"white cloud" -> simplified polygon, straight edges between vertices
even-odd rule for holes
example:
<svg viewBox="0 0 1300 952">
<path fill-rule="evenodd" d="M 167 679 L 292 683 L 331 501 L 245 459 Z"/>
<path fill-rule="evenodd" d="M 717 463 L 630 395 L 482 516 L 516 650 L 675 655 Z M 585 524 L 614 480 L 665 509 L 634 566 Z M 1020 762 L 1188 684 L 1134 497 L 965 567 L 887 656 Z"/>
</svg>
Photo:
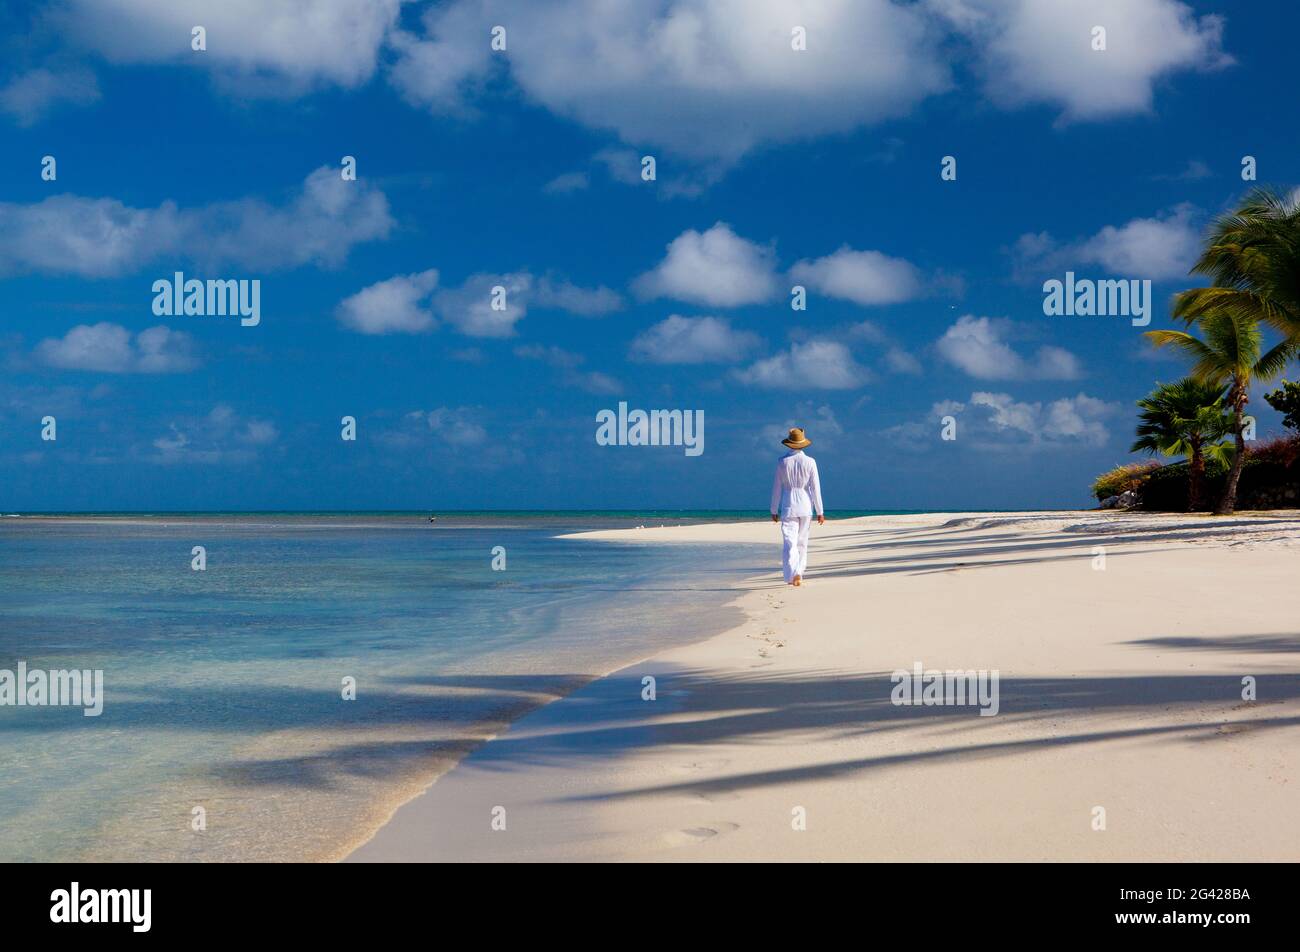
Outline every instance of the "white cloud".
<svg viewBox="0 0 1300 952">
<path fill-rule="evenodd" d="M 752 433 L 753 447 L 757 454 L 767 459 L 773 452 L 782 453 L 787 452 L 779 442 L 787 437 L 790 429 L 797 427 L 805 430 L 807 436 L 814 442 L 809 452 L 814 453 L 829 446 L 834 446 L 846 432 L 831 407 L 814 401 L 800 401 L 793 409 L 793 414 L 783 421 L 766 424 Z"/>
<path fill-rule="evenodd" d="M 103 322 L 93 325 L 77 325 L 61 338 L 47 338 L 36 345 L 35 354 L 40 363 L 59 369 L 95 371 L 111 373 L 172 373 L 190 370 L 198 364 L 192 354 L 192 340 L 188 334 L 160 325 L 139 332 L 133 339 L 130 330 L 117 324 Z"/>
<path fill-rule="evenodd" d="M 543 187 L 543 191 L 548 194 L 566 194 L 587 189 L 590 184 L 589 175 L 585 172 L 575 171 L 560 174 L 547 182 Z"/>
<path fill-rule="evenodd" d="M 735 377 L 742 382 L 756 386 L 773 389 L 851 389 L 861 386 L 870 378 L 867 370 L 856 362 L 847 347 L 838 342 L 825 340 L 794 342 L 788 350 L 758 361 L 746 369 L 734 372 Z"/>
<path fill-rule="evenodd" d="M 559 369 L 571 369 L 580 365 L 584 360 L 583 356 L 552 345 L 529 344 L 515 347 L 514 351 L 515 355 L 524 359 L 541 361 Z"/>
<path fill-rule="evenodd" d="M 501 22 L 480 0 L 461 0 L 428 7 L 421 18 L 423 31 L 419 34 L 398 29 L 388 39 L 397 56 L 387 69 L 389 81 L 407 102 L 436 114 L 470 115 L 475 112 L 469 101 L 498 69 L 504 69 L 504 57 L 493 58 L 488 41 L 491 27 Z M 519 21 L 510 10 L 510 26 L 519 37 Z"/>
<path fill-rule="evenodd" d="M 417 333 L 432 329 L 436 322 L 426 302 L 438 282 L 438 271 L 431 269 L 422 272 L 394 277 L 369 286 L 341 302 L 338 308 L 339 319 L 345 325 L 364 334 Z"/>
<path fill-rule="evenodd" d="M 250 462 L 256 458 L 260 449 L 274 444 L 279 438 L 278 428 L 269 420 L 242 417 L 227 404 L 217 404 L 206 416 L 175 421 L 169 424 L 167 434 L 158 437 L 152 442 L 153 452 L 152 461 L 166 464 L 238 464 Z"/>
<path fill-rule="evenodd" d="M 597 371 L 583 371 L 579 369 L 585 361 L 585 356 L 554 346 L 546 346 L 538 344 L 517 346 L 514 350 L 515 355 L 527 360 L 538 360 L 562 371 L 561 379 L 565 385 L 579 388 L 595 394 L 610 395 L 623 392 L 623 386 L 618 380 L 608 374 Z"/>
<path fill-rule="evenodd" d="M 1186 182 L 1199 181 L 1211 177 L 1213 173 L 1212 169 L 1201 159 L 1190 159 L 1180 172 L 1169 174 L 1156 174 L 1153 179 L 1159 181 Z"/>
<path fill-rule="evenodd" d="M 395 31 L 390 79 L 409 101 L 438 113 L 466 113 L 475 94 L 506 77 L 531 101 L 592 128 L 613 131 L 625 144 L 657 148 L 704 165 L 729 166 L 757 146 L 844 132 L 908 114 L 923 100 L 953 87 L 949 63 L 971 59 L 988 98 L 1007 108 L 1047 103 L 1070 121 L 1149 111 L 1156 83 L 1177 72 L 1225 66 L 1220 16 L 1198 16 L 1179 0 L 923 0 L 914 4 L 881 0 L 667 0 L 617 5 L 600 0 L 457 0 L 429 8 L 418 32 Z M 493 53 L 483 39 L 498 22 L 509 27 L 509 53 Z M 1099 23 L 1107 27 L 1107 50 L 1092 51 L 1090 30 Z M 797 24 L 807 29 L 807 51 L 791 50 L 791 28 Z"/>
<path fill-rule="evenodd" d="M 1189 6 L 1176 0 L 928 0 L 928 5 L 970 41 L 988 97 L 1005 108 L 1040 103 L 1061 108 L 1064 120 L 1089 120 L 1148 111 L 1152 106 L 1154 86 L 1159 80 L 1178 71 L 1219 68 L 1231 62 L 1222 49 L 1223 18 L 1213 15 L 1197 16 Z M 1103 52 L 1092 49 L 1092 29 L 1100 24 L 1106 31 L 1106 47 Z"/>
<path fill-rule="evenodd" d="M 467 336 L 497 338 L 514 336 L 515 324 L 526 315 L 525 295 L 532 283 L 531 276 L 525 273 L 507 274 L 474 274 L 458 288 L 440 291 L 434 297 L 435 306 L 445 321 Z M 503 308 L 497 311 L 493 306 L 495 286 L 504 288 Z"/>
<path fill-rule="evenodd" d="M 812 260 L 801 260 L 790 269 L 791 278 L 813 290 L 831 297 L 847 300 L 865 306 L 896 303 L 917 297 L 921 291 L 920 275 L 915 267 L 903 259 L 893 258 L 876 251 L 858 251 L 845 245 L 830 255 Z"/>
<path fill-rule="evenodd" d="M 1038 276 L 1039 272 L 1057 268 L 1058 262 L 1053 258 L 1060 250 L 1057 242 L 1048 231 L 1025 233 L 1019 236 L 1011 250 L 1018 280 L 1031 279 Z"/>
<path fill-rule="evenodd" d="M 1094 445 L 1102 445 L 1110 436 L 1100 420 L 1121 412 L 1117 405 L 1081 393 L 1073 397 L 1053 401 L 1047 405 L 1044 433 L 1047 439 L 1075 440 Z"/>
<path fill-rule="evenodd" d="M 274 442 L 278 437 L 278 430 L 273 422 L 262 420 L 250 420 L 245 425 L 242 435 L 243 440 L 253 445 L 268 445 Z"/>
<path fill-rule="evenodd" d="M 342 324 L 367 334 L 418 333 L 432 329 L 437 323 L 433 310 L 448 324 L 467 336 L 497 338 L 514 336 L 515 326 L 526 314 L 529 307 L 561 310 L 584 317 L 598 316 L 623 307 L 622 296 L 607 287 L 584 288 L 549 275 L 537 278 L 525 271 L 502 274 L 480 273 L 472 275 L 459 286 L 435 290 L 440 276 L 432 269 L 409 275 L 401 275 L 373 284 L 340 303 L 337 313 Z M 492 289 L 504 288 L 504 298 L 497 298 Z M 495 299 L 503 303 L 501 310 L 493 308 Z"/>
<path fill-rule="evenodd" d="M 1187 277 L 1200 252 L 1201 236 L 1196 222 L 1197 210 L 1191 204 L 1183 203 L 1154 217 L 1134 219 L 1120 226 L 1105 226 L 1093 236 L 1062 246 L 1047 232 L 1023 234 L 1017 241 L 1014 251 L 1016 277 L 1023 280 L 1038 281 L 1067 270 L 1079 271 L 1090 265 L 1099 266 L 1110 276 L 1160 281 Z"/>
<path fill-rule="evenodd" d="M 1082 369 L 1077 359 L 1067 351 L 1055 346 L 1040 347 L 1032 359 L 1023 358 L 1004 339 L 1015 328 L 1009 321 L 964 315 L 937 341 L 936 348 L 941 357 L 973 377 L 991 380 L 1018 379 L 1075 379 L 1082 375 Z"/>
<path fill-rule="evenodd" d="M 706 232 L 686 230 L 668 245 L 666 258 L 653 270 L 640 276 L 633 285 L 637 293 L 646 298 L 667 297 L 708 306 L 729 307 L 766 302 L 775 295 L 777 288 L 774 253 L 771 248 L 740 238 L 726 223 L 718 222 Z"/>
<path fill-rule="evenodd" d="M 62 35 L 116 63 L 170 64 L 205 69 L 238 95 L 290 96 L 322 86 L 360 87 L 385 63 L 387 79 L 404 99 L 436 114 L 473 115 L 481 95 L 508 81 L 526 100 L 590 128 L 614 133 L 623 142 L 717 170 L 728 167 L 757 147 L 842 133 L 910 114 L 919 103 L 954 88 L 950 64 L 973 60 L 989 99 L 1009 108 L 1042 103 L 1059 108 L 1066 119 L 1089 119 L 1150 110 L 1156 83 L 1175 73 L 1224 65 L 1221 17 L 1197 14 L 1177 0 L 648 0 L 642 3 L 611 3 L 606 0 L 446 0 L 402 21 L 403 0 L 301 0 L 271 4 L 260 0 L 57 0 L 54 25 Z M 492 52 L 488 32 L 497 23 L 508 27 L 508 52 Z M 207 28 L 207 51 L 190 50 L 190 28 L 200 22 Z M 1108 27 L 1106 52 L 1092 51 L 1090 31 L 1098 23 Z M 807 30 L 807 51 L 791 50 L 792 26 Z M 708 175 L 678 188 L 697 192 Z"/>
<path fill-rule="evenodd" d="M 890 337 L 879 325 L 871 321 L 863 320 L 850 326 L 847 332 L 849 337 L 864 340 L 872 344 L 883 346 L 890 342 Z"/>
<path fill-rule="evenodd" d="M 263 0 L 124 0 L 64 0 L 56 9 L 58 26 L 64 34 L 115 63 L 172 63 L 210 69 L 220 80 L 237 85 L 240 91 L 279 95 L 328 83 L 353 88 L 367 81 L 375 71 L 379 51 L 398 18 L 401 0 L 294 0 L 284 3 L 267 3 Z M 191 50 L 191 28 L 198 23 L 206 27 L 207 50 Z"/>
<path fill-rule="evenodd" d="M 259 270 L 290 268 L 306 264 L 339 266 L 355 244 L 387 237 L 394 225 L 384 193 L 361 181 L 344 182 L 337 167 L 325 166 L 308 175 L 301 191 L 284 207 L 271 206 L 257 199 L 248 199 L 209 206 L 194 217 L 195 242 L 200 249 L 196 256 L 201 261 L 229 262 Z M 205 243 L 201 240 L 205 229 L 211 235 Z"/>
<path fill-rule="evenodd" d="M 175 204 L 168 202 L 154 209 L 133 209 L 114 199 L 92 199 L 59 194 L 30 205 L 0 203 L 0 274 L 35 272 L 78 275 L 84 277 L 108 277 L 133 271 L 179 247 L 184 230 Z"/>
<path fill-rule="evenodd" d="M 1046 404 L 1021 402 L 1004 393 L 974 392 L 970 399 L 971 410 L 996 434 L 1027 439 L 1031 442 L 1075 442 L 1093 446 L 1104 445 L 1109 439 L 1109 433 L 1102 420 L 1121 412 L 1118 406 L 1081 393 L 1073 397 L 1056 400 Z"/>
<path fill-rule="evenodd" d="M 879 360 L 880 364 L 886 372 L 899 374 L 918 375 L 923 372 L 920 362 L 881 327 L 873 322 L 864 320 L 849 326 L 846 332 L 847 339 L 854 342 L 864 341 L 884 351 Z"/>
<path fill-rule="evenodd" d="M 421 34 L 400 33 L 393 42 L 400 54 L 391 78 L 408 99 L 438 112 L 463 111 L 467 94 L 505 70 L 528 98 L 557 113 L 598 129 L 612 129 L 625 143 L 654 145 L 692 159 L 731 163 L 760 143 L 787 141 L 848 130 L 907 113 L 913 105 L 950 85 L 937 35 L 923 9 L 882 0 L 826 0 L 792 4 L 783 0 L 662 0 L 652 3 L 611 4 L 602 0 L 531 0 L 527 2 L 461 1 L 432 7 L 424 16 Z M 508 25 L 509 55 L 492 54 L 485 39 L 494 23 Z M 791 29 L 797 23 L 808 30 L 808 51 L 791 50 Z"/>
<path fill-rule="evenodd" d="M 592 157 L 593 161 L 603 166 L 610 179 L 621 184 L 644 189 L 652 189 L 659 198 L 696 197 L 722 179 L 727 167 L 720 163 L 697 164 L 693 163 L 656 163 L 654 179 L 649 182 L 642 178 L 644 156 L 642 151 L 623 147 L 610 146 L 598 150 Z"/>
<path fill-rule="evenodd" d="M 93 73 L 83 67 L 56 70 L 36 68 L 16 76 L 0 90 L 0 109 L 14 116 L 21 126 L 31 126 L 60 104 L 87 106 L 99 100 L 100 92 L 97 80 Z"/>
<path fill-rule="evenodd" d="M 620 310 L 624 303 L 621 295 L 607 287 L 583 288 L 565 280 L 544 276 L 537 280 L 529 294 L 529 304 L 540 308 L 562 310 L 578 316 L 595 317 Z"/>
<path fill-rule="evenodd" d="M 590 393 L 604 395 L 614 395 L 624 392 L 624 387 L 619 380 L 608 374 L 597 371 L 589 371 L 577 374 L 575 378 L 576 385 Z"/>
<path fill-rule="evenodd" d="M 435 468 L 444 465 L 449 451 L 465 451 L 456 457 L 456 467 L 478 471 L 498 470 L 504 467 L 516 468 L 526 465 L 527 459 L 518 445 L 517 435 L 510 440 L 494 439 L 482 422 L 484 415 L 482 408 L 441 406 L 430 410 L 415 410 L 405 414 L 395 424 L 375 434 L 376 441 L 392 452 L 385 457 L 392 466 L 400 468 L 416 465 Z"/>
<path fill-rule="evenodd" d="M 834 436 L 840 436 L 844 434 L 844 430 L 829 405 L 820 405 L 816 410 L 816 431 L 830 434 Z M 792 428 L 797 424 L 791 424 Z M 807 426 L 801 428 L 807 429 Z"/>
<path fill-rule="evenodd" d="M 86 370 L 119 373 L 128 372 L 135 363 L 136 356 L 129 331 L 120 325 L 103 322 L 95 325 L 79 325 L 73 328 L 62 338 L 48 338 L 38 344 L 35 352 L 38 359 L 46 365 L 63 369 Z"/>
<path fill-rule="evenodd" d="M 911 354 L 899 347 L 890 347 L 885 356 L 885 363 L 888 369 L 894 372 L 911 375 L 919 375 L 924 372 L 919 361 Z"/>
<path fill-rule="evenodd" d="M 301 190 L 282 207 L 251 198 L 182 210 L 169 200 L 154 208 L 132 208 L 114 199 L 56 195 L 34 204 L 0 203 L 0 274 L 38 272 L 96 278 L 132 273 L 165 257 L 182 257 L 209 269 L 231 264 L 262 272 L 305 265 L 338 266 L 355 244 L 387 237 L 394 224 L 384 193 L 361 182 L 342 182 L 337 168 L 323 167 L 308 175 Z"/>
<path fill-rule="evenodd" d="M 487 439 L 487 433 L 484 427 L 470 418 L 472 413 L 464 408 L 454 409 L 445 406 L 427 411 L 414 411 L 407 415 L 407 419 L 421 424 L 439 440 L 453 446 L 465 447 L 483 444 Z"/>
<path fill-rule="evenodd" d="M 635 149 L 616 147 L 605 147 L 595 153 L 592 159 L 604 167 L 608 175 L 613 181 L 626 185 L 639 186 L 645 183 L 642 177 L 642 165 L 643 155 Z"/>
<path fill-rule="evenodd" d="M 135 340 L 137 354 L 136 367 L 140 373 L 162 373 L 183 372 L 196 366 L 197 362 L 192 355 L 192 342 L 189 335 L 159 324 L 137 334 Z"/>
<path fill-rule="evenodd" d="M 1079 247 L 1082 258 L 1107 268 L 1110 272 L 1154 280 L 1186 277 L 1200 250 L 1200 233 L 1193 223 L 1194 208 L 1183 203 L 1162 217 L 1135 219 L 1120 227 L 1107 226 Z"/>
<path fill-rule="evenodd" d="M 633 340 L 629 351 L 633 358 L 653 363 L 675 364 L 732 363 L 742 359 L 758 347 L 761 341 L 758 335 L 745 331 L 733 329 L 726 319 L 709 316 L 690 318 L 674 314 L 644 331 Z"/>
<path fill-rule="evenodd" d="M 971 394 L 967 401 L 945 400 L 934 403 L 926 419 L 907 422 L 887 429 L 883 433 L 904 448 L 914 450 L 932 448 L 940 444 L 942 418 L 951 415 L 957 419 L 956 446 L 982 451 L 1004 451 L 1015 448 L 1079 446 L 1097 447 L 1106 445 L 1112 438 L 1105 421 L 1125 414 L 1123 407 L 1081 393 L 1045 403 L 1016 401 L 1010 394 L 978 391 Z"/>
<path fill-rule="evenodd" d="M 1062 348 L 1050 345 L 1041 347 L 1035 352 L 1035 357 L 1030 367 L 1030 376 L 1036 379 L 1053 380 L 1069 380 L 1078 379 L 1083 376 L 1082 366 L 1077 358 L 1070 352 Z"/>
</svg>

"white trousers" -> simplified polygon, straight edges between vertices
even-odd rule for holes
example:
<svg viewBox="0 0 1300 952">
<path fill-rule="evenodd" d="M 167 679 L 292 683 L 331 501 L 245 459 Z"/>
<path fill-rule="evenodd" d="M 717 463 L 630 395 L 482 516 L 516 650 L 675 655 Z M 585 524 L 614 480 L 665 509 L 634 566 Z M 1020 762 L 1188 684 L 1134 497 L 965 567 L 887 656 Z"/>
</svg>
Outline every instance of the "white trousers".
<svg viewBox="0 0 1300 952">
<path fill-rule="evenodd" d="M 804 575 L 807 562 L 807 546 L 811 521 L 811 516 L 783 518 L 780 523 L 782 538 L 782 566 L 785 583 L 791 583 L 795 575 Z"/>
</svg>

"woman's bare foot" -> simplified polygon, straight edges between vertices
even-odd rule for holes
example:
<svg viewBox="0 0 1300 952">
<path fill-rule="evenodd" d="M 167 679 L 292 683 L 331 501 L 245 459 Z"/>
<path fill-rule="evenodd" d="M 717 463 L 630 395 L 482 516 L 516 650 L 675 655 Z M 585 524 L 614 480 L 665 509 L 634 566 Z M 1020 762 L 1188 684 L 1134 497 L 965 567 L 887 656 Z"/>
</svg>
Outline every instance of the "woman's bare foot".
<svg viewBox="0 0 1300 952">
<path fill-rule="evenodd" d="M 795 575 L 792 580 L 791 584 L 797 587 L 801 586 L 802 580 L 800 575 Z"/>
</svg>

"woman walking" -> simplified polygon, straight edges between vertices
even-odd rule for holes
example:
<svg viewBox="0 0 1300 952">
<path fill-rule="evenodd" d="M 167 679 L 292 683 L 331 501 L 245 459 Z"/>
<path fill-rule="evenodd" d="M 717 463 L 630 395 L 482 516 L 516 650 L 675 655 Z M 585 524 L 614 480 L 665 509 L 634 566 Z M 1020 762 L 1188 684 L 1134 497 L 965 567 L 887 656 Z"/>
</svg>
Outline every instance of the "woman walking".
<svg viewBox="0 0 1300 952">
<path fill-rule="evenodd" d="M 814 459 L 802 451 L 812 443 L 806 437 L 803 429 L 793 428 L 782 442 L 790 451 L 778 461 L 773 485 L 770 509 L 773 521 L 780 523 L 783 543 L 782 561 L 784 580 L 794 586 L 801 586 L 807 562 L 807 544 L 811 521 L 814 514 L 819 525 L 825 522 L 817 465 Z"/>
</svg>

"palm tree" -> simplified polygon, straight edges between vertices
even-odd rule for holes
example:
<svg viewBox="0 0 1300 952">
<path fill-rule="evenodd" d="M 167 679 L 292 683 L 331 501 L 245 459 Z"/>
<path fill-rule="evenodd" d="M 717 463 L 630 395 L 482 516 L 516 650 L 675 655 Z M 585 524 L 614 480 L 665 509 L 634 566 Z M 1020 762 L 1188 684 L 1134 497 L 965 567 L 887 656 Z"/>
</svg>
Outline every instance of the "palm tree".
<svg viewBox="0 0 1300 952">
<path fill-rule="evenodd" d="M 1292 341 L 1284 340 L 1261 356 L 1262 333 L 1254 317 L 1237 308 L 1228 307 L 1222 310 L 1209 310 L 1195 318 L 1205 339 L 1181 331 L 1161 330 L 1145 332 L 1156 346 L 1173 346 L 1195 359 L 1190 376 L 1211 386 L 1228 387 L 1227 403 L 1232 413 L 1232 428 L 1236 450 L 1224 492 L 1215 512 L 1222 515 L 1231 514 L 1235 508 L 1237 488 L 1245 456 L 1243 425 L 1244 410 L 1249 400 L 1249 387 L 1253 380 L 1270 380 L 1284 371 L 1294 346 Z"/>
<path fill-rule="evenodd" d="M 1137 402 L 1141 412 L 1136 440 L 1130 450 L 1170 456 L 1187 456 L 1189 472 L 1188 493 L 1188 512 L 1200 509 L 1207 456 L 1225 465 L 1231 462 L 1231 445 L 1220 441 L 1232 432 L 1232 424 L 1224 407 L 1225 388 L 1190 377 L 1173 384 L 1159 384 L 1149 396 Z"/>
<path fill-rule="evenodd" d="M 1207 247 L 1191 271 L 1211 277 L 1214 286 L 1184 291 L 1175 297 L 1174 316 L 1190 324 L 1211 313 L 1228 312 L 1249 318 L 1259 324 L 1271 326 L 1293 345 L 1300 346 L 1300 201 L 1263 186 L 1252 190 L 1235 213 L 1218 218 L 1210 230 Z"/>
</svg>

